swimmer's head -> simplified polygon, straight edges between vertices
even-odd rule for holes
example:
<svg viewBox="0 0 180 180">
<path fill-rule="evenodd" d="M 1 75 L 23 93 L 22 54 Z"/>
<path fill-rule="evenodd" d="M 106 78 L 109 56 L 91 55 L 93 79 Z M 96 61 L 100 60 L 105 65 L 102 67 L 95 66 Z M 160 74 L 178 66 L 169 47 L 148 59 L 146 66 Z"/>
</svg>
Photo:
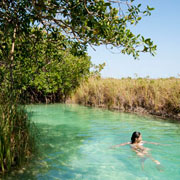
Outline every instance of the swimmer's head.
<svg viewBox="0 0 180 180">
<path fill-rule="evenodd" d="M 132 144 L 137 142 L 138 143 L 142 140 L 141 133 L 139 132 L 135 132 L 137 131 L 133 132 L 131 139 L 131 144 Z"/>
</svg>

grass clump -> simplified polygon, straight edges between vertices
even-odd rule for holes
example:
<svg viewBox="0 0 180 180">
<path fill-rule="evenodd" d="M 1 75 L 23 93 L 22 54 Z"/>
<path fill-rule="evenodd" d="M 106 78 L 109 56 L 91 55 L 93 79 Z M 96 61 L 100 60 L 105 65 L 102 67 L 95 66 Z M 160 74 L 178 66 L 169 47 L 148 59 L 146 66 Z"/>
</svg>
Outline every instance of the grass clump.
<svg viewBox="0 0 180 180">
<path fill-rule="evenodd" d="M 94 78 L 90 78 L 88 82 L 83 82 L 76 92 L 72 97 L 71 101 L 76 103 L 85 105 L 89 106 L 100 107 L 119 110 L 127 112 L 136 112 L 147 113 L 164 117 L 168 117 L 173 118 L 180 119 L 180 78 L 155 79 L 142 78 L 134 79 L 129 78 L 117 79 L 109 78 L 105 79 L 99 78 L 100 79 Z"/>
<path fill-rule="evenodd" d="M 17 98 L 9 98 L 7 95 L 0 93 L 1 98 L 0 101 L 0 174 L 4 174 L 4 173 L 9 171 L 14 167 L 18 167 L 30 157 L 35 148 L 34 142 L 34 138 L 30 130 L 32 128 L 31 125 L 30 121 L 28 119 L 27 114 L 24 109 L 24 107 L 21 107 L 17 105 Z"/>
</svg>

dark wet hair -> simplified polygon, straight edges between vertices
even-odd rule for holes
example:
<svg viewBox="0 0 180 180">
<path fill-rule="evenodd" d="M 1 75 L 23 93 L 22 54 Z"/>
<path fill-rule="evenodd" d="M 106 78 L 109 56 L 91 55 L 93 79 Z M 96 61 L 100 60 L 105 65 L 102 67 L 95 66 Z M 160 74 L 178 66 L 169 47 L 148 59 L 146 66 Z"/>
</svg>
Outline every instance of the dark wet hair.
<svg viewBox="0 0 180 180">
<path fill-rule="evenodd" d="M 135 139 L 140 137 L 141 133 L 139 132 L 135 132 L 137 131 L 133 132 L 132 136 L 131 137 L 131 143 L 132 145 L 135 141 Z"/>
</svg>

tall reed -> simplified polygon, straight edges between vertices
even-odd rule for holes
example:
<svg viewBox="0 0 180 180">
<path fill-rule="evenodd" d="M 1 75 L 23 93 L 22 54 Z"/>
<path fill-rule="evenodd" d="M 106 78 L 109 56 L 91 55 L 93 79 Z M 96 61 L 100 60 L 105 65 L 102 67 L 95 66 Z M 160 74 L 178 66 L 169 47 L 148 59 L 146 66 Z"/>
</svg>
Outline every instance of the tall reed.
<svg viewBox="0 0 180 180">
<path fill-rule="evenodd" d="M 72 97 L 71 101 L 76 103 L 85 105 L 90 106 L 102 107 L 111 109 L 115 109 L 128 112 L 139 112 L 148 113 L 161 116 L 167 117 L 171 117 L 175 118 L 180 119 L 180 78 L 155 79 L 142 78 L 134 79 L 129 78 L 121 79 L 116 79 L 110 78 L 104 79 L 90 78 L 88 82 L 83 82 L 76 92 Z"/>
<path fill-rule="evenodd" d="M 30 130 L 31 126 L 31 124 L 28 119 L 27 117 L 27 113 L 25 111 L 23 107 L 18 106 L 17 99 L 18 98 L 12 97 L 14 98 L 7 97 L 7 94 L 0 93 L 0 98 L 0 150 L 0 173 L 4 173 L 10 170 L 14 166 L 18 167 L 17 166 L 21 165 L 24 161 L 30 157 L 32 152 L 34 149 L 34 138 Z"/>
</svg>

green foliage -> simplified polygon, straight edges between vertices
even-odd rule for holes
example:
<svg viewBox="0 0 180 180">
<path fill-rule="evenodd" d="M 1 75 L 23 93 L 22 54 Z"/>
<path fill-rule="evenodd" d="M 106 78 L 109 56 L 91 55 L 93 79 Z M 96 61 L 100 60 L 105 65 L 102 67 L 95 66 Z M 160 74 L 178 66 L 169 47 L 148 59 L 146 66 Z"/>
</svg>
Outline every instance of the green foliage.
<svg viewBox="0 0 180 180">
<path fill-rule="evenodd" d="M 105 61 L 104 63 L 98 65 L 92 64 L 91 67 L 90 78 L 94 77 L 95 78 L 100 78 L 101 76 L 101 72 L 104 68 L 106 64 L 105 65 Z"/>
<path fill-rule="evenodd" d="M 136 2 L 131 0 L 124 1 L 118 0 L 113 2 L 109 1 L 99 0 L 91 1 L 93 0 L 68 0 L 70 1 L 62 0 L 63 1 L 55 0 L 43 0 L 39 1 L 35 0 L 30 1 L 24 0 L 13 0 L 15 1 L 4 0 L 0 1 L 0 30 L 7 33 L 5 37 L 0 36 L 0 40 L 8 37 L 13 38 L 14 31 L 18 37 L 23 35 L 28 36 L 31 28 L 36 26 L 40 27 L 48 32 L 53 32 L 54 36 L 58 33 L 62 33 L 65 35 L 66 39 L 72 42 L 76 42 L 74 48 L 80 48 L 85 51 L 88 44 L 93 45 L 109 44 L 115 47 L 120 47 L 122 53 L 130 54 L 137 58 L 140 52 L 149 52 L 154 55 L 156 48 L 151 40 L 145 40 L 142 36 L 133 34 L 130 29 L 127 28 L 128 26 L 135 25 L 145 16 L 151 15 L 151 11 L 155 8 L 148 7 L 142 10 L 141 4 L 136 4 Z M 3 49 L 3 44 L 1 44 L 1 49 Z M 124 10 L 117 7 L 123 7 Z"/>
<path fill-rule="evenodd" d="M 80 84 L 81 80 L 86 78 L 89 74 L 90 64 L 91 66 L 90 58 L 86 54 L 77 56 L 77 52 L 72 51 L 74 44 L 72 43 L 66 42 L 62 45 L 63 37 L 65 37 L 60 34 L 55 34 L 59 36 L 54 37 L 53 33 L 48 34 L 39 29 L 32 29 L 30 36 L 30 38 L 18 39 L 16 40 L 16 44 L 14 56 L 13 69 L 13 87 L 16 93 L 23 95 L 22 97 L 25 101 L 27 96 L 37 97 L 37 102 L 38 101 L 45 101 L 45 97 L 51 96 L 54 94 L 58 100 L 63 100 Z M 11 75 L 9 71 L 7 71 L 6 66 L 1 66 L 1 73 L 3 78 L 1 80 L 1 84 L 5 86 L 8 84 Z M 38 98 L 41 93 L 43 100 Z M 66 50 L 64 50 L 64 44 L 66 43 Z M 74 52 L 75 55 L 71 54 Z"/>
</svg>

